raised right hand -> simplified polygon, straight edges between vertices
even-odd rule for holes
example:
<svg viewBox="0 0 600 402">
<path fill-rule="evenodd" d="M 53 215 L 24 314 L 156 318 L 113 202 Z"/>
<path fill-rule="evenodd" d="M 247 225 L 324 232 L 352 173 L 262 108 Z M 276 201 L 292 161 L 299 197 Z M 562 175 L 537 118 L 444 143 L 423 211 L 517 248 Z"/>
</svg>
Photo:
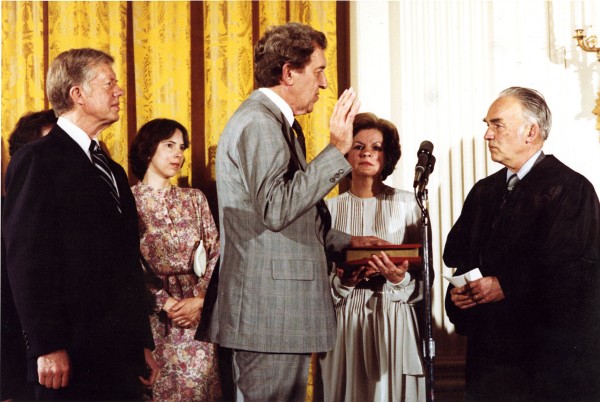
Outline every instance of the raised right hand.
<svg viewBox="0 0 600 402">
<path fill-rule="evenodd" d="M 351 88 L 345 90 L 337 101 L 330 119 L 330 143 L 340 150 L 345 155 L 351 148 L 353 140 L 353 121 L 360 107 L 360 103 L 354 90 Z"/>
</svg>

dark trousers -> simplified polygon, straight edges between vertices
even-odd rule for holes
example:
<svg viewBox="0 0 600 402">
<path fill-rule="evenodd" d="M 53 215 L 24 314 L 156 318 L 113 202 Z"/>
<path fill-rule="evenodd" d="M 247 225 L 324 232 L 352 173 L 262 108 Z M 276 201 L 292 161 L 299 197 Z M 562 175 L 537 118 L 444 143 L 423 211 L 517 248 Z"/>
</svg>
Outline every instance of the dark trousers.
<svg viewBox="0 0 600 402">
<path fill-rule="evenodd" d="M 96 383 L 92 384 L 88 383 L 84 384 L 74 382 L 65 388 L 57 389 L 46 388 L 38 383 L 35 384 L 35 397 L 37 401 L 140 401 L 145 399 L 144 392 L 141 383 L 127 386 L 123 384 L 100 384 Z"/>
<path fill-rule="evenodd" d="M 57 389 L 47 388 L 37 382 L 37 376 L 32 375 L 37 371 L 37 359 L 30 359 L 29 380 L 35 382 L 34 387 L 36 400 L 41 401 L 140 401 L 146 399 L 145 396 L 150 390 L 144 387 L 138 378 L 142 373 L 136 358 L 122 358 L 128 354 L 112 352 L 105 354 L 104 359 L 96 355 L 85 360 L 75 356 L 71 358 L 73 376 L 71 378 L 67 387 Z"/>
</svg>

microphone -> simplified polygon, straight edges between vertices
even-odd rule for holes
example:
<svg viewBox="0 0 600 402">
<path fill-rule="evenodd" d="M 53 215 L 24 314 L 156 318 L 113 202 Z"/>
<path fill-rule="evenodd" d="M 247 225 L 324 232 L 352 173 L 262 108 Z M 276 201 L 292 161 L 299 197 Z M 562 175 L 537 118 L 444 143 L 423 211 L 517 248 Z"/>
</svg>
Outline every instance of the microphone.
<svg viewBox="0 0 600 402">
<path fill-rule="evenodd" d="M 434 147 L 430 141 L 423 141 L 420 145 L 420 147 L 417 153 L 418 159 L 415 169 L 415 175 L 413 184 L 413 188 L 416 188 L 420 181 L 422 176 L 426 169 L 427 164 Z"/>
<path fill-rule="evenodd" d="M 421 176 L 420 182 L 418 186 L 418 192 L 421 193 L 423 192 L 428 183 L 428 179 L 430 174 L 433 172 L 436 160 L 434 154 L 430 155 L 428 161 L 426 165 L 425 170 Z"/>
</svg>

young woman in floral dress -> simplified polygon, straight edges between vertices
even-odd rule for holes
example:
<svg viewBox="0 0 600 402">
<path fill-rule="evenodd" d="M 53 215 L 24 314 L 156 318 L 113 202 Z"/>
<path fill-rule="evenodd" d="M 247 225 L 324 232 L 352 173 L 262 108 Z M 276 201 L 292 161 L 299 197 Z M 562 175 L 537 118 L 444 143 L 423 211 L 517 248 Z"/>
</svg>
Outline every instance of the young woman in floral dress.
<svg viewBox="0 0 600 402">
<path fill-rule="evenodd" d="M 194 340 L 194 336 L 200 317 L 205 293 L 219 255 L 218 233 L 205 196 L 199 189 L 174 187 L 170 181 L 180 170 L 184 160 L 183 154 L 189 143 L 187 130 L 178 122 L 167 119 L 154 119 L 142 126 L 134 139 L 129 152 L 129 159 L 133 172 L 141 181 L 132 188 L 138 210 L 141 245 L 141 253 L 147 264 L 148 272 L 161 279 L 157 284 L 149 285 L 155 297 L 155 314 L 150 316 L 156 347 L 154 354 L 160 369 L 159 377 L 152 389 L 154 401 L 214 401 L 220 399 L 221 393 L 215 345 Z M 193 255 L 201 239 L 206 250 L 207 260 L 206 273 L 199 278 L 193 271 Z"/>
</svg>

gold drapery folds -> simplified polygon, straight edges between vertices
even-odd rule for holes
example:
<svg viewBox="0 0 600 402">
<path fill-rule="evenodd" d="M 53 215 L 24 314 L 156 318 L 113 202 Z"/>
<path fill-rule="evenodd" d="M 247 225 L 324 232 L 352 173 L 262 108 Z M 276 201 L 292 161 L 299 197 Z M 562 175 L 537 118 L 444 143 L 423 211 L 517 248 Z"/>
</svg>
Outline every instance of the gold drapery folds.
<svg viewBox="0 0 600 402">
<path fill-rule="evenodd" d="M 214 195 L 214 154 L 219 137 L 229 117 L 254 88 L 252 53 L 253 45 L 268 26 L 293 21 L 306 23 L 325 33 L 328 39 L 327 60 L 328 89 L 323 91 L 313 113 L 300 119 L 307 135 L 308 159 L 314 157 L 328 142 L 328 121 L 338 95 L 336 1 L 205 1 L 133 1 L 90 2 L 84 1 L 17 1 L 2 3 L 2 173 L 8 163 L 7 137 L 22 114 L 49 108 L 45 93 L 45 75 L 49 62 L 61 52 L 75 47 L 94 47 L 111 54 L 115 59 L 114 68 L 120 85 L 125 91 L 121 120 L 104 131 L 100 136 L 113 158 L 127 169 L 127 149 L 140 125 L 152 119 L 162 117 L 174 119 L 182 123 L 190 132 L 191 142 L 179 180 L 180 184 L 201 188 L 211 200 Z"/>
</svg>

